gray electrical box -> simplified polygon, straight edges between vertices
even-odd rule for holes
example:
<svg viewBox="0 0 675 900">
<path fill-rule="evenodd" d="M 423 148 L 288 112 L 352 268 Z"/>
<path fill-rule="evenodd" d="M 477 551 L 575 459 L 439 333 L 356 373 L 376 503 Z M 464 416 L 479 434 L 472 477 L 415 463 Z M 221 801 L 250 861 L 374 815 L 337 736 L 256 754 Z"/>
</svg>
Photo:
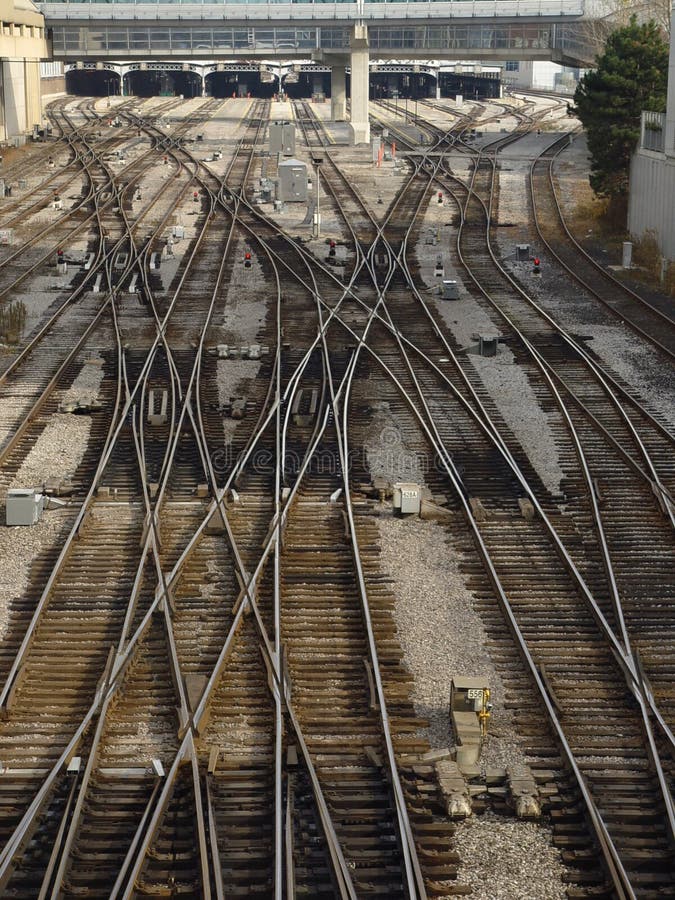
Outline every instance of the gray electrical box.
<svg viewBox="0 0 675 900">
<path fill-rule="evenodd" d="M 451 280 L 443 280 L 443 299 L 450 300 L 459 300 L 459 286 L 457 281 Z"/>
<path fill-rule="evenodd" d="M 297 159 L 288 159 L 278 165 L 277 201 L 298 202 L 307 201 L 308 185 L 307 164 Z"/>
<path fill-rule="evenodd" d="M 493 357 L 497 355 L 499 337 L 496 335 L 479 335 L 479 352 L 482 357 Z"/>
<path fill-rule="evenodd" d="M 419 515 L 421 507 L 421 489 L 419 484 L 413 483 L 395 483 L 393 486 L 393 507 L 402 514 L 410 514 Z"/>
<path fill-rule="evenodd" d="M 525 261 L 529 260 L 530 256 L 530 246 L 527 244 L 518 244 L 516 248 L 517 258 L 518 261 Z"/>
<path fill-rule="evenodd" d="M 269 129 L 269 149 L 270 153 L 280 153 L 285 156 L 293 156 L 295 152 L 295 144 L 296 136 L 295 127 L 292 122 L 284 121 L 278 121 L 270 124 Z"/>
<path fill-rule="evenodd" d="M 44 502 L 44 496 L 33 488 L 18 488 L 8 490 L 6 500 L 6 526 L 28 526 L 36 524 L 39 520 L 42 514 Z"/>
</svg>

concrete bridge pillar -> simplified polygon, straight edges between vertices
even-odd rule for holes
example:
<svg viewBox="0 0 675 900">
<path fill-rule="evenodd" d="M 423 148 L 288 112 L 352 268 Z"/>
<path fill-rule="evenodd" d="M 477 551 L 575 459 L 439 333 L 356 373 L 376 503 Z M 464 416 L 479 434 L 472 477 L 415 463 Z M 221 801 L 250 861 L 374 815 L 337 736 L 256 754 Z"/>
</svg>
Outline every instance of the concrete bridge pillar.
<svg viewBox="0 0 675 900">
<path fill-rule="evenodd" d="M 39 61 L 30 59 L 3 59 L 1 63 L 0 76 L 0 135 L 3 139 L 29 131 L 35 125 L 39 125 L 42 113 L 41 104 Z"/>
<path fill-rule="evenodd" d="M 346 69 L 345 65 L 333 65 L 331 69 L 331 121 L 345 121 L 346 117 Z"/>
<path fill-rule="evenodd" d="M 350 39 L 351 87 L 351 121 L 352 139 L 354 144 L 366 143 L 370 142 L 369 105 L 369 47 L 367 26 L 358 24 L 354 28 Z"/>
</svg>

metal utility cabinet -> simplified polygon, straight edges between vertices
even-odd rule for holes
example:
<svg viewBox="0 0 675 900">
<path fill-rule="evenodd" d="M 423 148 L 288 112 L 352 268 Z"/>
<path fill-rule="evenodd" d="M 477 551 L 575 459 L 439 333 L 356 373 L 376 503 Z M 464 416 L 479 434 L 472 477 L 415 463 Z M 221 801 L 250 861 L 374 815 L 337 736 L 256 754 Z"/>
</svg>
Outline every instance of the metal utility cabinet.
<svg viewBox="0 0 675 900">
<path fill-rule="evenodd" d="M 270 153 L 280 153 L 285 156 L 293 156 L 295 152 L 295 144 L 296 136 L 295 127 L 291 122 L 285 121 L 278 121 L 270 124 L 269 129 L 269 149 Z"/>
<path fill-rule="evenodd" d="M 450 300 L 459 300 L 459 286 L 457 281 L 453 280 L 443 280 L 443 299 Z"/>
<path fill-rule="evenodd" d="M 307 200 L 308 192 L 308 182 L 307 167 L 305 163 L 297 159 L 288 159 L 278 165 L 277 199 L 286 202 L 301 202 Z"/>
<path fill-rule="evenodd" d="M 399 511 L 401 515 L 419 515 L 421 507 L 421 489 L 419 484 L 398 482 L 393 485 L 393 505 L 394 509 Z"/>
<path fill-rule="evenodd" d="M 18 488 L 8 490 L 6 500 L 6 526 L 28 526 L 36 524 L 40 520 L 44 504 L 44 496 L 33 488 Z"/>
<path fill-rule="evenodd" d="M 490 691 L 484 679 L 454 676 L 451 681 L 450 704 L 450 714 L 457 747 L 457 762 L 460 768 L 464 765 L 476 765 L 479 759 L 483 743 L 487 733 L 487 725 L 492 707 L 490 700 Z"/>
</svg>

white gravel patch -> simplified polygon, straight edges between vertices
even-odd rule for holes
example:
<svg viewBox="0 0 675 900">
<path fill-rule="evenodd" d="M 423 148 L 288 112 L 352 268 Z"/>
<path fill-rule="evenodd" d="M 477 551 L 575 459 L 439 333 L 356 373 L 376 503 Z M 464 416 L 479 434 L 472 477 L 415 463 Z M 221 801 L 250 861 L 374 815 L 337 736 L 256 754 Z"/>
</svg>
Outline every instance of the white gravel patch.
<svg viewBox="0 0 675 900">
<path fill-rule="evenodd" d="M 70 388 L 65 391 L 61 403 L 67 403 L 79 401 L 82 405 L 93 402 L 98 396 L 103 375 L 103 358 L 97 355 L 93 355 L 85 360 L 79 373 Z"/>
<path fill-rule="evenodd" d="M 40 521 L 35 526 L 0 527 L 0 638 L 4 635 L 9 619 L 9 609 L 12 601 L 22 596 L 27 589 L 30 568 L 38 554 L 62 539 L 72 520 L 72 511 L 61 510 L 45 510 Z M 51 477 L 65 478 L 74 474 L 85 453 L 91 428 L 90 417 L 58 414 L 53 417 L 36 442 L 8 487 L 40 487 Z M 94 400 L 97 396 L 103 374 L 101 358 L 93 357 L 86 363 L 65 395 L 68 399 Z"/>
<path fill-rule="evenodd" d="M 471 361 L 504 420 L 528 455 L 533 466 L 548 489 L 554 493 L 558 493 L 564 473 L 560 466 L 558 451 L 548 414 L 540 406 L 534 391 L 525 372 L 515 363 L 513 353 L 506 347 L 501 346 L 496 357 L 484 358 L 475 353 L 471 357 Z M 476 346 L 476 335 L 498 332 L 489 315 L 473 298 L 466 296 L 458 301 L 435 300 L 436 309 L 462 347 Z"/>
<path fill-rule="evenodd" d="M 265 274 L 259 259 L 256 245 L 241 238 L 233 249 L 234 259 L 242 262 L 236 262 L 233 268 L 222 316 L 223 342 L 240 346 L 256 342 L 256 337 L 265 320 L 267 312 L 267 304 L 275 298 L 274 285 L 266 281 Z M 247 269 L 243 263 L 245 251 L 251 252 L 251 266 Z"/>
<path fill-rule="evenodd" d="M 472 886 L 471 900 L 564 900 L 567 891 L 561 877 L 565 871 L 556 848 L 551 845 L 549 829 L 527 821 L 499 817 L 489 812 L 479 817 L 471 817 L 458 824 L 455 836 L 455 849 L 459 852 L 462 861 L 458 873 L 458 881 Z"/>
<path fill-rule="evenodd" d="M 540 407 L 526 373 L 517 365 L 510 350 L 502 347 L 496 357 L 488 358 L 473 356 L 472 361 L 505 422 L 510 428 L 525 451 L 531 463 L 547 488 L 553 493 L 558 493 L 564 473 L 559 464 L 558 450 L 547 414 Z"/>
<path fill-rule="evenodd" d="M 396 599 L 394 614 L 406 664 L 414 676 L 413 700 L 417 714 L 429 719 L 428 738 L 433 749 L 453 747 L 449 718 L 450 679 L 454 674 L 484 678 L 494 705 L 481 758 L 483 768 L 503 768 L 528 764 L 519 744 L 510 710 L 504 708 L 504 685 L 485 648 L 487 637 L 460 566 L 463 558 L 448 545 L 446 528 L 430 521 L 381 517 L 379 521 L 382 568 L 391 576 Z M 562 878 L 564 870 L 557 850 L 552 845 L 549 827 L 488 813 L 457 822 L 454 847 L 462 857 L 457 882 L 471 885 L 474 900 L 562 900 L 566 896 Z"/>
<path fill-rule="evenodd" d="M 461 559 L 447 543 L 447 531 L 443 526 L 413 518 L 402 519 L 382 517 L 379 522 L 382 568 L 393 578 L 396 598 L 395 618 L 407 665 L 416 677 L 413 698 L 417 713 L 430 721 L 427 736 L 433 749 L 453 747 L 450 731 L 449 705 L 450 681 L 453 675 L 484 677 L 494 705 L 488 736 L 482 755 L 483 765 L 491 767 L 526 764 L 512 721 L 511 713 L 504 708 L 504 687 L 485 647 L 486 634 L 479 616 L 473 609 L 473 597 L 460 570 Z"/>
<path fill-rule="evenodd" d="M 497 224 L 502 225 L 526 225 L 529 220 L 529 210 L 526 191 L 526 178 L 529 165 L 521 163 L 520 165 L 515 161 L 509 161 L 509 168 L 505 168 L 504 164 L 500 167 L 499 176 L 499 201 L 497 207 Z"/>
<path fill-rule="evenodd" d="M 9 620 L 11 602 L 24 594 L 28 586 L 30 568 L 34 560 L 42 550 L 55 544 L 64 536 L 71 523 L 71 516 L 67 515 L 61 510 L 47 510 L 36 525 L 30 527 L 18 526 L 5 528 L 4 521 L 0 527 L 0 640 L 4 638 Z"/>
<path fill-rule="evenodd" d="M 66 413 L 57 413 L 53 417 L 31 449 L 12 481 L 10 487 L 27 487 L 40 486 L 52 477 L 64 478 L 74 474 L 82 459 L 86 450 L 91 429 L 91 418 L 86 415 L 74 415 Z M 92 357 L 90 361 L 85 362 L 80 372 L 69 389 L 65 393 L 64 398 L 92 400 L 96 399 L 103 375 L 102 362 L 98 357 Z"/>
<path fill-rule="evenodd" d="M 374 403 L 365 445 L 363 449 L 372 478 L 382 478 L 390 482 L 406 481 L 424 484 L 424 461 L 408 447 L 392 413 L 388 401 Z"/>
<path fill-rule="evenodd" d="M 244 382 L 254 379 L 257 375 L 260 365 L 260 360 L 224 359 L 219 359 L 217 363 L 217 381 L 219 404 L 224 405 L 229 402 L 231 398 L 241 396 L 241 390 L 247 388 Z"/>
<path fill-rule="evenodd" d="M 499 327 L 492 319 L 487 310 L 483 308 L 477 300 L 466 293 L 460 292 L 460 300 L 444 300 L 436 296 L 430 306 L 433 314 L 435 306 L 437 312 L 451 331 L 460 346 L 465 348 L 474 346 L 477 341 L 477 336 L 481 334 L 488 334 L 499 333 Z"/>
<path fill-rule="evenodd" d="M 675 430 L 675 397 L 671 371 L 663 371 L 661 353 L 645 341 L 631 333 L 630 329 L 615 325 L 606 326 L 598 325 L 584 325 L 584 334 L 594 338 L 587 344 L 606 364 L 610 369 L 635 388 L 643 397 L 648 399 L 648 406 L 660 412 Z"/>
</svg>

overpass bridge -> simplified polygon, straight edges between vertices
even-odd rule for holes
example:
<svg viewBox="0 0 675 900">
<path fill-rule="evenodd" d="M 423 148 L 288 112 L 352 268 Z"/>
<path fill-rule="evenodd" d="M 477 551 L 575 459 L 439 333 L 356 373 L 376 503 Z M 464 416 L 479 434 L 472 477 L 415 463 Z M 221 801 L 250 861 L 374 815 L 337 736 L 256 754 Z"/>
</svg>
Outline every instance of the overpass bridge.
<svg viewBox="0 0 675 900">
<path fill-rule="evenodd" d="M 370 59 L 387 60 L 549 60 L 576 67 L 590 64 L 594 55 L 591 23 L 599 4 L 593 0 L 423 0 L 407 2 L 379 2 L 375 0 L 316 2 L 238 2 L 231 0 L 219 3 L 184 0 L 173 2 L 126 2 L 91 0 L 38 1 L 36 5 L 44 15 L 54 59 L 66 62 L 144 61 L 203 61 L 310 60 L 330 66 L 332 116 L 337 120 L 346 119 L 346 68 L 351 71 L 351 123 L 356 143 L 368 139 L 368 80 Z"/>
</svg>

